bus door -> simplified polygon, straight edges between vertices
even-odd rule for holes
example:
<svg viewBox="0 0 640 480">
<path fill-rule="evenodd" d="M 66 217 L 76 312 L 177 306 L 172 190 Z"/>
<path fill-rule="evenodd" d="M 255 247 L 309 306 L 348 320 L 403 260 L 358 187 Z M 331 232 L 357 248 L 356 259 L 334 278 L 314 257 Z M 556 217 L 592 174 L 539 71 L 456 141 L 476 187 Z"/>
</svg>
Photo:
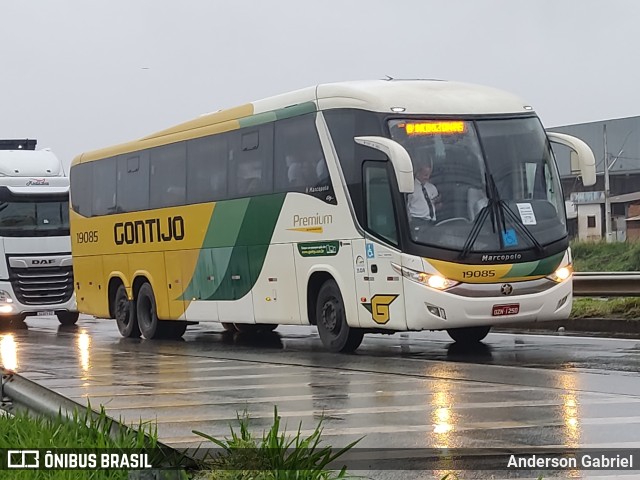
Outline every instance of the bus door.
<svg viewBox="0 0 640 480">
<path fill-rule="evenodd" d="M 394 270 L 393 264 L 401 265 L 401 252 L 390 246 L 398 243 L 398 232 L 388 171 L 388 162 L 368 161 L 363 164 L 363 184 L 365 196 L 365 207 L 366 229 L 373 235 L 365 237 L 366 280 L 369 286 L 369 298 L 364 306 L 371 314 L 369 325 L 375 327 L 404 330 L 406 326 L 402 281 L 401 274 Z"/>
</svg>

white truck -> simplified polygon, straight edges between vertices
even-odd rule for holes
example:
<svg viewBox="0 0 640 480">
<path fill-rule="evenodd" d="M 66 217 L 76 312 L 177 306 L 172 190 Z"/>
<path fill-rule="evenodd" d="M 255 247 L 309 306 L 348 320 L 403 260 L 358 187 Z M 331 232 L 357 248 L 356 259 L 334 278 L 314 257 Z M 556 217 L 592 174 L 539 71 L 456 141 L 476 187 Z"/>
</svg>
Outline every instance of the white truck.
<svg viewBox="0 0 640 480">
<path fill-rule="evenodd" d="M 48 149 L 35 150 L 37 141 L 33 139 L 0 140 L 0 256 L 0 319 L 12 321 L 24 321 L 27 316 L 56 315 L 61 325 L 74 325 L 79 317 L 75 301 L 69 226 L 69 179 L 60 160 Z"/>
</svg>

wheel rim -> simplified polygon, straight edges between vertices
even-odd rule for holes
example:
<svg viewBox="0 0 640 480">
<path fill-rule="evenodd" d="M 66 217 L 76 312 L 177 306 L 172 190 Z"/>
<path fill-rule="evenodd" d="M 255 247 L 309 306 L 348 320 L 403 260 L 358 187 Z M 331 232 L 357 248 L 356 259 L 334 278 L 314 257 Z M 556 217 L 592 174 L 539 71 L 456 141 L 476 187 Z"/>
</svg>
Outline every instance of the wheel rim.
<svg viewBox="0 0 640 480">
<path fill-rule="evenodd" d="M 337 300 L 334 298 L 330 298 L 324 303 L 322 311 L 322 320 L 323 324 L 329 332 L 336 334 L 340 331 L 340 326 L 338 304 Z"/>
</svg>

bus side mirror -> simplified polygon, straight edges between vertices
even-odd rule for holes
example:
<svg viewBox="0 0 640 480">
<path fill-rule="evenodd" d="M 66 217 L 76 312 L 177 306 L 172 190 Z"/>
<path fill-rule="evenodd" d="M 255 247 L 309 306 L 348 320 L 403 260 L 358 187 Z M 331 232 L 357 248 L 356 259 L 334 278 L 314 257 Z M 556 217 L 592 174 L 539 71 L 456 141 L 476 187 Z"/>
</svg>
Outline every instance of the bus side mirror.
<svg viewBox="0 0 640 480">
<path fill-rule="evenodd" d="M 388 157 L 392 164 L 397 181 L 400 193 L 414 193 L 414 187 L 413 167 L 410 156 L 404 147 L 398 143 L 388 138 L 375 136 L 362 136 L 360 137 L 354 137 L 354 141 L 359 144 L 381 151 Z"/>
<path fill-rule="evenodd" d="M 575 137 L 565 134 L 554 132 L 546 132 L 550 142 L 559 144 L 569 148 L 571 157 L 571 165 L 578 165 L 583 185 L 590 186 L 596 184 L 596 174 L 595 157 L 590 147 L 583 141 Z"/>
</svg>

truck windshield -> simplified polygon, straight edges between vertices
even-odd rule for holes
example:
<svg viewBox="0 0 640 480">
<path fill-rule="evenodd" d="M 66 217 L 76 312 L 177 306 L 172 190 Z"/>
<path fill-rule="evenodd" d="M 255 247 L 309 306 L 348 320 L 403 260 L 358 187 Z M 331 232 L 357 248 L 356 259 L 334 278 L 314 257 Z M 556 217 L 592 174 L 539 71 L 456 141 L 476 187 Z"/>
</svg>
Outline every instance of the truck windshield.
<svg viewBox="0 0 640 480">
<path fill-rule="evenodd" d="M 64 236 L 69 235 L 69 211 L 68 201 L 34 201 L 32 196 L 28 201 L 6 201 L 0 202 L 0 236 L 23 237 L 46 236 Z"/>
<path fill-rule="evenodd" d="M 389 122 L 391 137 L 405 147 L 411 156 L 414 170 L 414 193 L 407 195 L 407 209 L 412 238 L 417 243 L 468 252 L 489 252 L 538 248 L 566 237 L 565 211 L 558 174 L 543 128 L 536 116 L 527 118 L 466 121 L 450 120 L 393 120 Z"/>
</svg>

